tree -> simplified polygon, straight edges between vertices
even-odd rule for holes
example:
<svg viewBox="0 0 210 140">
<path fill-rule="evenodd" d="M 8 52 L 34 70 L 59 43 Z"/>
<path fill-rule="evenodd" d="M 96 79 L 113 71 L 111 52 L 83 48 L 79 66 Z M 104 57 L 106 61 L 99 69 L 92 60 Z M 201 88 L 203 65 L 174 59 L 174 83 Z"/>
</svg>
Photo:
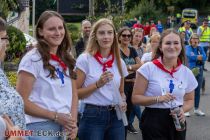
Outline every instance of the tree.
<svg viewBox="0 0 210 140">
<path fill-rule="evenodd" d="M 0 16 L 5 19 L 6 19 L 10 11 L 19 11 L 19 2 L 16 0 L 0 0 Z"/>
</svg>

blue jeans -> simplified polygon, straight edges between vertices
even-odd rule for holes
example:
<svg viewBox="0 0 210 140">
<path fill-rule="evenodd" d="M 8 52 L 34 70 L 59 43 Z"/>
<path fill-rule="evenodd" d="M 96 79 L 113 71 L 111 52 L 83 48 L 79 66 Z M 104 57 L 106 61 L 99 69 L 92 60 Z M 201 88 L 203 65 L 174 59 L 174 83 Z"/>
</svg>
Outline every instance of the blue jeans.
<svg viewBox="0 0 210 140">
<path fill-rule="evenodd" d="M 203 80 L 203 66 L 201 66 L 199 70 L 199 73 L 196 77 L 196 79 L 198 83 L 197 89 L 196 87 L 195 91 L 195 95 L 194 102 L 195 100 L 194 107 L 196 109 L 200 108 L 199 107 L 200 97 L 200 91 L 202 86 Z"/>
<path fill-rule="evenodd" d="M 133 110 L 131 111 L 130 116 L 128 122 L 129 126 L 130 124 L 131 126 L 134 121 L 135 116 L 137 116 L 139 123 L 139 129 L 141 127 L 140 123 L 141 115 L 141 110 L 140 106 L 136 105 L 133 105 Z"/>
<path fill-rule="evenodd" d="M 79 124 L 79 130 L 78 132 L 79 140 L 125 140 L 125 128 L 123 124 L 122 120 L 118 120 L 115 110 L 108 110 L 108 109 L 96 106 L 87 106 L 86 104 L 86 106 Z"/>
<path fill-rule="evenodd" d="M 39 122 L 27 124 L 27 130 L 32 130 L 34 136 L 30 136 L 26 139 L 31 140 L 64 140 L 64 138 L 57 135 L 54 133 L 61 134 L 62 132 L 62 126 L 59 125 L 59 124 L 52 121 L 45 121 L 43 122 Z"/>
</svg>

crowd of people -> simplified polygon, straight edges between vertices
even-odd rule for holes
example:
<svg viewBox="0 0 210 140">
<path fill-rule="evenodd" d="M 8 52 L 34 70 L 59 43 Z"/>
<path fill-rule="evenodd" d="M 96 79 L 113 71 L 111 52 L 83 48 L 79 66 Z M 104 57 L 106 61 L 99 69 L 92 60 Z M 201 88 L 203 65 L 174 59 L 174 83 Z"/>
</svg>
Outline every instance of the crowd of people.
<svg viewBox="0 0 210 140">
<path fill-rule="evenodd" d="M 204 117 L 205 113 L 199 109 L 200 95 L 201 88 L 205 82 L 203 73 L 210 40 L 210 29 L 208 26 L 208 20 L 204 19 L 203 24 L 198 29 L 196 34 L 190 27 L 190 21 L 186 21 L 178 30 L 164 28 L 159 19 L 155 25 L 155 21 L 146 22 L 145 26 L 138 21 L 132 28 L 126 27 L 122 27 L 117 31 L 111 19 L 102 18 L 94 23 L 86 19 L 81 22 L 81 36 L 75 46 L 76 54 L 76 59 L 71 54 L 72 46 L 67 28 L 66 28 L 64 20 L 60 14 L 54 11 L 46 11 L 42 13 L 37 22 L 36 29 L 36 34 L 37 44 L 28 52 L 24 56 L 19 64 L 16 90 L 10 86 L 4 72 L 0 68 L 0 84 L 1 88 L 0 93 L 0 128 L 1 132 L 15 130 L 50 131 L 53 135 L 60 131 L 65 135 L 59 136 L 38 136 L 35 134 L 24 138 L 20 137 L 16 137 L 17 140 L 21 139 L 36 140 L 49 140 L 74 139 L 78 136 L 79 140 L 127 140 L 127 131 L 134 134 L 139 133 L 133 125 L 135 115 L 138 119 L 138 126 L 142 133 L 143 140 L 157 140 L 161 139 L 180 140 L 185 140 L 186 134 L 186 117 L 190 116 L 189 111 L 194 107 L 194 114 Z M 6 31 L 6 22 L 0 18 L 0 61 L 3 61 L 8 44 L 8 37 Z M 178 129 L 176 125 L 182 125 L 182 129 Z M 0 139 L 4 139 L 3 135 L 0 135 Z M 178 113 L 173 110 L 178 108 Z"/>
</svg>

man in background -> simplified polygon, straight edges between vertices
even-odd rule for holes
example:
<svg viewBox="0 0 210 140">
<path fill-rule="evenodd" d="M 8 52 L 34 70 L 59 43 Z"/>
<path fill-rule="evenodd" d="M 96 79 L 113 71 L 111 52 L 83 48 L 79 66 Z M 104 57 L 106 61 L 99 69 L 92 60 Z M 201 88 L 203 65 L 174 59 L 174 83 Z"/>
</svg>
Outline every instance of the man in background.
<svg viewBox="0 0 210 140">
<path fill-rule="evenodd" d="M 87 44 L 91 29 L 91 22 L 88 20 L 86 19 L 82 21 L 81 26 L 81 37 L 78 42 L 77 42 L 75 46 L 76 52 L 76 56 L 78 57 L 85 49 Z"/>
</svg>

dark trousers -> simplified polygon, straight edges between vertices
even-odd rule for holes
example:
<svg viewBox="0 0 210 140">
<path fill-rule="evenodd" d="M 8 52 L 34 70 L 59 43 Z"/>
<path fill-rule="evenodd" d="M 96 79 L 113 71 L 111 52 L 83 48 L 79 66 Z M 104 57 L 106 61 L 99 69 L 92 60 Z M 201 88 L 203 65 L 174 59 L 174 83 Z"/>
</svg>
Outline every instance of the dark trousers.
<svg viewBox="0 0 210 140">
<path fill-rule="evenodd" d="M 131 100 L 132 94 L 134 83 L 132 82 L 125 82 L 124 87 L 124 89 L 126 97 L 127 109 L 126 114 L 128 121 L 130 116 L 132 109 L 133 111 L 133 105 Z M 125 140 L 127 136 L 127 125 L 125 128 Z"/>
<path fill-rule="evenodd" d="M 142 114 L 141 121 L 141 128 L 143 140 L 185 140 L 186 134 L 186 129 L 183 131 L 176 131 L 175 126 L 173 122 L 172 116 L 170 114 L 170 109 L 166 109 L 150 108 L 145 108 L 145 109 Z"/>
</svg>

